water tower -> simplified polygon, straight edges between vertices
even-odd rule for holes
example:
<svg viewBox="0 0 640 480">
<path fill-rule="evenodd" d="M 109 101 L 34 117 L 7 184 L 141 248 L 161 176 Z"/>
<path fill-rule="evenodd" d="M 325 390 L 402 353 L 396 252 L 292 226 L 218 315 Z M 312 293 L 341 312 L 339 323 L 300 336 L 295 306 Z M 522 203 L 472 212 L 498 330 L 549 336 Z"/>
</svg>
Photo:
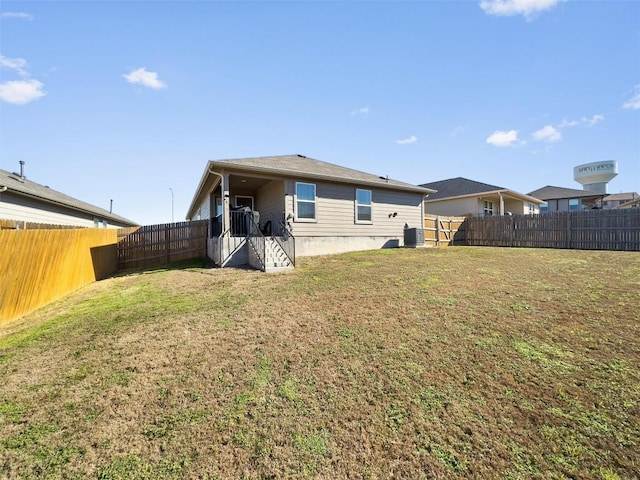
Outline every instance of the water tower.
<svg viewBox="0 0 640 480">
<path fill-rule="evenodd" d="M 584 164 L 574 167 L 574 180 L 582 185 L 584 190 L 605 194 L 607 193 L 607 188 L 608 182 L 618 174 L 618 165 L 616 161 L 612 160 L 595 162 Z"/>
</svg>

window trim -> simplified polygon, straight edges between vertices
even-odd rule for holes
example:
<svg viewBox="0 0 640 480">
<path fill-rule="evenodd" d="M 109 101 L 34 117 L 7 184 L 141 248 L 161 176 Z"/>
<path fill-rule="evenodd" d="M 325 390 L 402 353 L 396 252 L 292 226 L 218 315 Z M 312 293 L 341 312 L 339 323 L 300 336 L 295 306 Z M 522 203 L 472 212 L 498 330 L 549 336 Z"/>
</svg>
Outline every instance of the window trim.
<svg viewBox="0 0 640 480">
<path fill-rule="evenodd" d="M 490 200 L 483 200 L 483 216 L 493 216 L 494 214 L 494 202 Z M 488 215 L 487 212 L 491 212 Z M 490 207 L 487 206 L 490 205 Z"/>
<path fill-rule="evenodd" d="M 570 198 L 568 201 L 568 211 L 579 211 L 580 209 L 580 199 L 578 198 Z M 576 208 L 572 208 L 573 205 Z M 572 205 L 572 202 L 574 202 L 574 204 Z"/>
<path fill-rule="evenodd" d="M 238 207 L 238 199 L 250 199 L 251 201 L 251 209 L 253 212 L 255 205 L 255 201 L 253 196 L 247 195 L 235 195 L 234 204 L 235 207 Z"/>
<path fill-rule="evenodd" d="M 367 189 L 355 188 L 354 211 L 354 223 L 359 224 L 373 224 L 373 193 L 371 189 Z M 358 203 L 358 191 L 368 192 L 370 196 L 370 200 L 369 204 L 362 204 Z M 359 217 L 359 207 L 368 207 L 370 212 L 370 220 L 361 220 Z"/>
<path fill-rule="evenodd" d="M 296 222 L 317 223 L 317 186 L 315 183 L 303 182 L 299 182 L 295 181 L 294 206 L 294 219 Z M 299 199 L 298 196 L 298 185 L 308 185 L 313 186 L 313 192 L 314 196 L 313 200 Z M 299 202 L 303 203 L 312 204 L 314 205 L 314 214 L 313 218 L 299 217 Z"/>
</svg>

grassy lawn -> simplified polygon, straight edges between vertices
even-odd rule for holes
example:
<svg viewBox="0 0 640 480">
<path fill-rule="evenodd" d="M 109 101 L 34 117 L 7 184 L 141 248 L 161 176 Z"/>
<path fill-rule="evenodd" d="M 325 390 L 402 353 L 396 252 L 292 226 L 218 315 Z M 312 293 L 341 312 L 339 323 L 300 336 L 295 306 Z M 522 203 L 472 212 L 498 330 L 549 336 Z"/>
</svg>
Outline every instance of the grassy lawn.
<svg viewBox="0 0 640 480">
<path fill-rule="evenodd" d="M 332 479 L 447 478 L 640 479 L 640 255 L 636 253 L 454 247 L 446 249 L 387 250 L 302 259 L 293 273 L 275 276 L 247 270 L 209 269 L 200 266 L 127 275 L 101 281 L 0 330 L 0 478 L 74 478 L 129 479 L 184 478 L 239 479 L 320 478 Z"/>
</svg>

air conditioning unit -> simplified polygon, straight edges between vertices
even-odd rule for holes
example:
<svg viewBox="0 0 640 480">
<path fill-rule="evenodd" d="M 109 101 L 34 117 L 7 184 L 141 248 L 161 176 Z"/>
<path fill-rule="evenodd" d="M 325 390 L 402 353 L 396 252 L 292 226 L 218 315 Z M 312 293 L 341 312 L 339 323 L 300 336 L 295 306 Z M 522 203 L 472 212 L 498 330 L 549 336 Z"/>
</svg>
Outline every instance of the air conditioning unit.
<svg viewBox="0 0 640 480">
<path fill-rule="evenodd" d="M 420 228 L 408 228 L 404 230 L 404 246 L 414 248 L 424 246 L 425 240 L 424 229 Z"/>
</svg>

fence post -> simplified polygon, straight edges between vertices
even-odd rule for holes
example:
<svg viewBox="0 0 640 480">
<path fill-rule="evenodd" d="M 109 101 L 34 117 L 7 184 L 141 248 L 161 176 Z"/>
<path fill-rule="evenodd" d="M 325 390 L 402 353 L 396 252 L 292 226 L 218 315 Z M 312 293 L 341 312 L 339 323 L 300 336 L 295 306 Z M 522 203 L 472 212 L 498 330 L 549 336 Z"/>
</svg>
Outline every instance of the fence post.
<svg viewBox="0 0 640 480">
<path fill-rule="evenodd" d="M 170 245 L 169 236 L 170 232 L 168 224 L 165 224 L 165 243 L 166 259 L 166 263 L 170 263 Z"/>
<path fill-rule="evenodd" d="M 435 234 L 436 238 L 436 247 L 440 247 L 440 217 L 438 216 L 437 215 L 434 223 L 435 223 L 436 230 Z"/>
<path fill-rule="evenodd" d="M 515 231 L 516 227 L 515 223 L 514 216 L 509 216 L 510 221 L 511 225 L 511 232 L 510 247 L 514 247 L 515 245 Z"/>
<path fill-rule="evenodd" d="M 566 237 L 567 235 L 566 242 L 566 248 L 570 249 L 571 247 L 571 236 L 572 238 L 571 231 L 571 218 L 572 214 L 571 212 L 567 215 L 566 232 Z"/>
</svg>

